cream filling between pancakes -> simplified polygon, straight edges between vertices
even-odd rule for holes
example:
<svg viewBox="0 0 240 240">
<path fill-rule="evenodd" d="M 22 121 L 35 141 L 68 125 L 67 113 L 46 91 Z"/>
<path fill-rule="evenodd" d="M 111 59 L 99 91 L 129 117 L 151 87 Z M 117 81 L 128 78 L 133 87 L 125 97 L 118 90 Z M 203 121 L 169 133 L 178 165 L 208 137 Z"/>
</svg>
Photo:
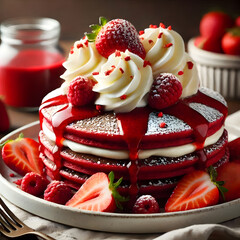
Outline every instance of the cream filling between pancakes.
<svg viewBox="0 0 240 240">
<path fill-rule="evenodd" d="M 124 160 L 129 158 L 129 151 L 125 150 L 113 150 L 100 148 L 89 146 L 74 142 L 70 140 L 64 139 L 63 142 L 63 146 L 67 147 L 73 151 L 78 153 L 91 154 L 96 156 L 114 159 L 119 160 Z M 185 144 L 185 145 L 162 148 L 143 150 L 139 149 L 139 159 L 143 159 L 148 158 L 152 156 L 175 157 L 179 157 L 188 154 L 192 153 L 196 150 L 196 145 L 193 141 L 193 143 Z M 212 135 L 206 138 L 204 144 L 204 148 L 215 143 L 219 140 L 222 135 L 224 130 L 224 125 L 219 130 Z M 51 141 L 55 142 L 56 138 L 55 134 L 43 123 L 42 125 L 42 129 L 44 133 Z"/>
</svg>

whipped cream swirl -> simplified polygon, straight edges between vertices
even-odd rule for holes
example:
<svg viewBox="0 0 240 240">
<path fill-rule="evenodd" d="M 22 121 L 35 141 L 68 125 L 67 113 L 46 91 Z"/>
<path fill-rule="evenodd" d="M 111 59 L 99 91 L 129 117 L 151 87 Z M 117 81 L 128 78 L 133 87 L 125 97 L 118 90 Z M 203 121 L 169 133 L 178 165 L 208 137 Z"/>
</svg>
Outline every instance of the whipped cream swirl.
<svg viewBox="0 0 240 240">
<path fill-rule="evenodd" d="M 140 39 L 145 49 L 146 53 L 146 60 L 151 62 L 154 78 L 160 73 L 171 73 L 177 76 L 183 87 L 183 91 L 181 97 L 186 97 L 190 96 L 194 94 L 198 91 L 199 85 L 199 79 L 196 66 L 190 56 L 185 52 L 185 48 L 184 43 L 182 37 L 178 33 L 173 30 L 163 28 L 163 27 L 157 28 L 148 28 L 144 30 L 144 34 L 140 35 Z"/>
<path fill-rule="evenodd" d="M 152 68 L 144 62 L 142 58 L 137 55 L 127 50 L 124 52 L 117 51 L 109 56 L 108 61 L 101 67 L 101 71 L 95 77 L 98 83 L 93 87 L 93 91 L 100 93 L 98 98 L 95 103 L 96 104 L 105 106 L 105 110 L 109 111 L 113 110 L 116 112 L 128 112 L 132 110 L 137 107 L 143 107 L 147 105 L 147 94 L 151 87 L 153 80 Z"/>
<path fill-rule="evenodd" d="M 95 46 L 95 43 L 88 42 L 87 39 L 81 39 L 80 41 L 76 41 L 69 54 L 68 58 L 63 64 L 63 65 L 66 69 L 65 73 L 60 77 L 65 80 L 65 84 L 64 85 L 65 87 L 69 85 L 70 81 L 72 81 L 75 77 L 79 76 L 83 76 L 91 78 L 94 78 L 92 74 L 94 72 L 98 72 L 103 64 L 107 61 L 107 59 L 101 56 L 97 50 Z"/>
</svg>

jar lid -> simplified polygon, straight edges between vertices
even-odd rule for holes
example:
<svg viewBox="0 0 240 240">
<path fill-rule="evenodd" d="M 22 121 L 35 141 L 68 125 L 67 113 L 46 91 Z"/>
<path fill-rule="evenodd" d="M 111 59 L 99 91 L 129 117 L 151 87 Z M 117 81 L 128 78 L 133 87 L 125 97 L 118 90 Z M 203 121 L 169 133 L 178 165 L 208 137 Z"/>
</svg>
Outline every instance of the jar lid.
<svg viewBox="0 0 240 240">
<path fill-rule="evenodd" d="M 0 28 L 2 41 L 10 41 L 17 44 L 17 43 L 21 42 L 26 43 L 32 43 L 51 39 L 56 38 L 58 39 L 60 34 L 60 24 L 57 20 L 49 18 L 13 18 L 15 19 L 10 19 L 5 21 L 2 23 Z"/>
</svg>

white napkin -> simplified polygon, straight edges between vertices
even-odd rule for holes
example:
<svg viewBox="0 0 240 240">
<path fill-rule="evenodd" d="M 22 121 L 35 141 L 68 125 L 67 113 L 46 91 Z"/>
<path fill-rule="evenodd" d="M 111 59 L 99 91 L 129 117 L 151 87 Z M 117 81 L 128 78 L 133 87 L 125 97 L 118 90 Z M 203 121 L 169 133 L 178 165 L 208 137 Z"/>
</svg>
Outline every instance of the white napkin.
<svg viewBox="0 0 240 240">
<path fill-rule="evenodd" d="M 111 240 L 138 240 L 143 239 L 148 240 L 152 239 L 159 240 L 236 240 L 240 240 L 240 217 L 224 223 L 220 224 L 205 224 L 193 225 L 188 227 L 175 230 L 168 232 L 164 234 L 120 234 L 99 232 L 69 227 L 64 225 L 52 222 L 38 217 L 24 211 L 13 205 L 4 199 L 7 204 L 14 213 L 26 224 L 34 229 L 45 233 L 58 240 L 79 240 L 77 239 L 86 240 L 100 240 L 104 239 Z M 229 132 L 229 139 L 232 140 L 240 136 L 240 110 L 227 118 L 226 123 L 226 127 Z M 0 234 L 0 239 L 5 239 L 1 236 Z"/>
</svg>

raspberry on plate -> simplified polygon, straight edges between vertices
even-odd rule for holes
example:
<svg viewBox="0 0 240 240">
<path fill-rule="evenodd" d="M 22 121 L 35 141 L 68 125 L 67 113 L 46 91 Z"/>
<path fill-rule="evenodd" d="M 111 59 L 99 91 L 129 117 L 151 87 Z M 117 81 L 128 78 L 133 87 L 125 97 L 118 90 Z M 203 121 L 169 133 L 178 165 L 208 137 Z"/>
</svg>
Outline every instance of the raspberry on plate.
<svg viewBox="0 0 240 240">
<path fill-rule="evenodd" d="M 93 80 L 89 79 L 90 78 L 84 77 L 79 76 L 75 78 L 70 84 L 67 96 L 70 103 L 75 106 L 83 106 L 88 104 L 92 102 L 95 96 L 95 92 L 92 91 L 93 85 Z"/>
<path fill-rule="evenodd" d="M 177 102 L 182 93 L 182 86 L 180 82 L 177 78 L 177 77 L 172 74 L 168 73 L 162 73 L 157 76 L 152 85 L 152 87 L 149 94 L 148 102 L 151 107 L 155 109 L 159 109 L 159 110 L 170 106 Z"/>
<path fill-rule="evenodd" d="M 44 199 L 48 201 L 64 205 L 73 195 L 73 193 L 70 187 L 63 182 L 61 181 L 53 180 L 47 187 L 47 188 L 44 193 Z"/>
<path fill-rule="evenodd" d="M 133 213 L 142 214 L 158 213 L 159 211 L 159 206 L 155 198 L 150 195 L 143 195 L 138 198 L 133 207 Z"/>
<path fill-rule="evenodd" d="M 44 192 L 49 182 L 48 180 L 37 173 L 33 172 L 29 172 L 31 173 L 27 173 L 23 178 L 21 182 L 21 189 L 26 192 L 32 195 L 40 197 L 38 196 L 41 196 Z"/>
</svg>

